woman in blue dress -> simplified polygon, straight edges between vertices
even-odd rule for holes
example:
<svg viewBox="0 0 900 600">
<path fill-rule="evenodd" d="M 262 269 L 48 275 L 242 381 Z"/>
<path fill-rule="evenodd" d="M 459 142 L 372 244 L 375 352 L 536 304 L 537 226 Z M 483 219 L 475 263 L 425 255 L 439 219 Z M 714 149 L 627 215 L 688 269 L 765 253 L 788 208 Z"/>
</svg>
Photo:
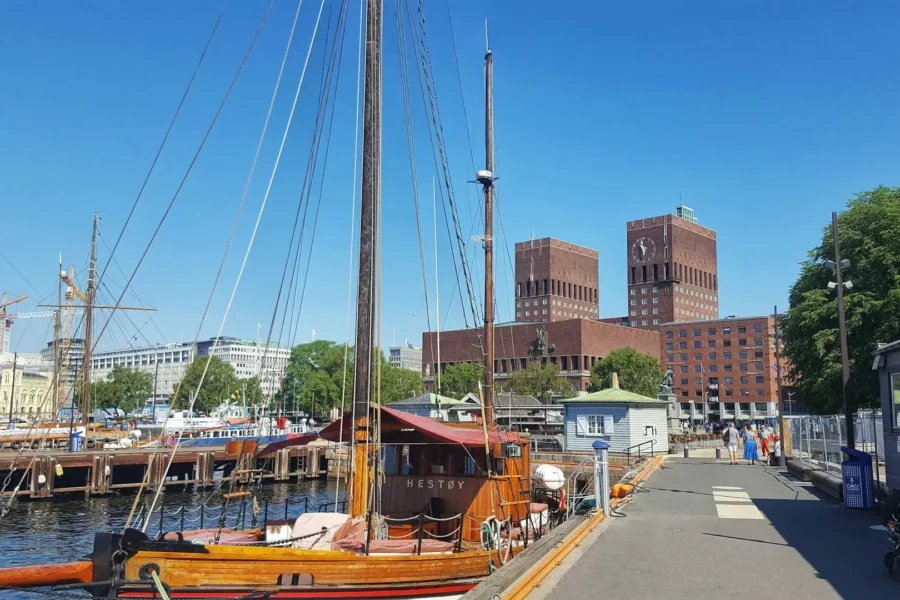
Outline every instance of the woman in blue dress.
<svg viewBox="0 0 900 600">
<path fill-rule="evenodd" d="M 743 438 L 744 442 L 744 451 L 743 458 L 749 461 L 752 466 L 756 461 L 760 459 L 758 451 L 758 446 L 756 434 L 751 429 L 749 425 L 747 425 L 744 430 L 744 434 Z"/>
</svg>

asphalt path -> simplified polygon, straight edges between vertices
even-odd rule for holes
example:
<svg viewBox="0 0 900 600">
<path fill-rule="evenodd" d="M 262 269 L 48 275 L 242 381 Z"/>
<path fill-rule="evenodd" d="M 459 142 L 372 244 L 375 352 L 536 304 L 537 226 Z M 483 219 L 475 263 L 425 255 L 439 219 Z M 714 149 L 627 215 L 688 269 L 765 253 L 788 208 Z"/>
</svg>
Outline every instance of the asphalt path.
<svg viewBox="0 0 900 600">
<path fill-rule="evenodd" d="M 876 513 L 845 510 L 839 503 L 775 468 L 745 465 L 734 466 L 711 459 L 671 459 L 643 485 L 649 493 L 641 493 L 621 511 L 625 516 L 608 519 L 602 530 L 592 535 L 528 599 L 576 600 L 597 598 L 689 600 L 700 598 L 739 598 L 764 594 L 792 600 L 843 598 L 853 599 L 900 598 L 900 584 L 883 571 L 881 557 L 888 544 Z"/>
</svg>

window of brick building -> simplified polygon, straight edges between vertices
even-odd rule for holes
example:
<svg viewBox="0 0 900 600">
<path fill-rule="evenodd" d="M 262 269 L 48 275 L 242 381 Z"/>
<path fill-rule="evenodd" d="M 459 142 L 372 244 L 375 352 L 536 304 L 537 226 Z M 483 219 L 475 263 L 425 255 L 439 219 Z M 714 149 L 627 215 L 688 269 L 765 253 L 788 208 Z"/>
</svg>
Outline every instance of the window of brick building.
<svg viewBox="0 0 900 600">
<path fill-rule="evenodd" d="M 741 396 L 745 397 L 749 396 L 749 390 L 745 389 L 741 389 L 740 392 L 741 392 Z M 742 411 L 744 405 L 742 403 Z"/>
<path fill-rule="evenodd" d="M 681 378 L 681 384 L 683 385 L 687 385 L 688 383 L 688 378 Z"/>
<path fill-rule="evenodd" d="M 701 348 L 702 346 L 702 341 L 698 340 L 696 341 L 694 341 L 694 348 Z"/>
<path fill-rule="evenodd" d="M 763 351 L 761 350 L 755 350 L 754 353 L 754 357 L 757 358 L 762 358 L 763 356 Z"/>
<path fill-rule="evenodd" d="M 686 349 L 687 347 L 687 342 L 682 341 L 681 343 L 680 341 L 679 347 L 682 349 Z"/>
<path fill-rule="evenodd" d="M 730 335 L 731 333 L 731 328 L 729 327 L 724 327 L 723 330 L 723 335 Z"/>
<path fill-rule="evenodd" d="M 764 390 L 760 389 L 757 389 L 756 392 L 756 396 L 761 397 L 762 397 L 765 395 Z"/>
<path fill-rule="evenodd" d="M 755 380 L 757 384 L 763 384 L 764 382 L 764 376 L 756 376 Z"/>
<path fill-rule="evenodd" d="M 717 358 L 717 353 L 715 352 L 710 352 L 709 355 L 709 359 L 712 360 L 716 360 Z"/>
<path fill-rule="evenodd" d="M 747 352 L 742 350 L 743 351 L 739 351 L 739 357 L 743 359 L 746 359 L 747 357 Z"/>
<path fill-rule="evenodd" d="M 687 337 L 687 331 L 685 330 L 680 330 L 679 333 L 679 337 Z"/>
<path fill-rule="evenodd" d="M 746 376 L 740 376 L 740 383 L 743 384 L 748 384 L 748 377 Z"/>
<path fill-rule="evenodd" d="M 762 325 L 754 325 L 753 327 L 753 331 L 758 333 L 761 332 L 762 332 Z"/>
<path fill-rule="evenodd" d="M 689 394 L 688 390 L 682 390 L 681 394 L 683 397 L 687 397 Z"/>
<path fill-rule="evenodd" d="M 716 335 L 716 329 L 714 328 L 709 328 L 708 331 L 708 335 Z"/>
<path fill-rule="evenodd" d="M 684 373 L 688 372 L 688 368 L 686 365 L 682 365 L 680 368 L 680 370 L 683 374 Z"/>
<path fill-rule="evenodd" d="M 726 389 L 725 392 L 725 396 L 728 397 L 733 397 L 733 390 L 731 389 Z"/>
<path fill-rule="evenodd" d="M 745 334 L 747 330 L 746 327 L 747 326 L 739 326 L 738 329 L 738 333 L 741 334 Z"/>
<path fill-rule="evenodd" d="M 694 360 L 702 360 L 702 353 L 695 353 L 694 356 Z"/>
<path fill-rule="evenodd" d="M 728 347 L 730 347 L 732 344 L 730 339 L 726 339 L 724 340 L 723 341 L 723 346 Z"/>
<path fill-rule="evenodd" d="M 681 354 L 680 355 L 680 360 L 685 361 L 689 360 L 688 359 L 688 355 L 685 353 Z"/>
<path fill-rule="evenodd" d="M 763 342 L 763 340 L 761 337 L 758 337 L 754 338 L 754 345 L 757 346 L 761 346 Z"/>
<path fill-rule="evenodd" d="M 724 383 L 727 384 L 732 384 L 733 382 L 733 378 L 731 377 L 725 377 L 724 379 Z"/>
<path fill-rule="evenodd" d="M 673 333 L 671 330 L 666 332 L 666 338 L 671 338 L 673 337 Z"/>
<path fill-rule="evenodd" d="M 747 345 L 747 341 L 746 338 L 739 338 L 738 341 L 739 346 L 745 346 Z"/>
<path fill-rule="evenodd" d="M 712 372 L 717 372 L 717 365 L 713 364 L 709 366 L 709 370 Z"/>
<path fill-rule="evenodd" d="M 748 363 L 744 363 L 740 364 L 740 370 L 743 371 L 748 371 Z"/>
<path fill-rule="evenodd" d="M 716 340 L 709 340 L 708 346 L 712 348 L 717 346 L 717 344 Z"/>
<path fill-rule="evenodd" d="M 733 369 L 731 364 L 725 364 L 724 367 L 724 371 L 729 372 L 731 372 Z"/>
</svg>

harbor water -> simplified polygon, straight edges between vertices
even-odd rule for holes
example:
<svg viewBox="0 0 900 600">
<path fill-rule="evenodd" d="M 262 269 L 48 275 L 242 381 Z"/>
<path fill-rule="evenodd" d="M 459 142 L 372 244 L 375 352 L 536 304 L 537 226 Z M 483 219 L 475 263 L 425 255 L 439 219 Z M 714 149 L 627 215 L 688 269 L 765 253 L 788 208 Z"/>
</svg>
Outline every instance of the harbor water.
<svg viewBox="0 0 900 600">
<path fill-rule="evenodd" d="M 15 501 L 12 509 L 0 522 L 0 567 L 5 567 L 70 562 L 86 556 L 92 551 L 94 532 L 120 530 L 126 522 L 135 498 L 133 494 L 75 500 L 58 497 L 51 501 Z M 260 523 L 266 510 L 270 519 L 284 519 L 286 508 L 289 519 L 307 510 L 334 511 L 337 483 L 332 480 L 308 480 L 299 482 L 266 484 L 259 489 L 260 512 L 257 517 Z M 198 528 L 201 511 L 207 528 L 217 526 L 222 504 L 222 494 L 230 490 L 227 484 L 219 490 L 200 493 L 176 493 L 170 490 L 160 495 L 160 502 L 150 517 L 147 532 L 152 538 L 159 534 L 159 513 L 165 514 L 164 531 L 179 530 L 183 521 L 186 529 Z M 242 511 L 240 501 L 233 501 L 227 512 L 229 526 L 242 517 L 249 528 L 253 516 L 249 502 Z M 11 600 L 33 600 L 50 597 L 46 594 L 0 590 L 0 598 Z M 145 515 L 152 501 L 152 494 L 145 493 L 139 501 Z M 91 596 L 67 590 L 60 596 Z M 344 486 L 336 499 L 342 503 Z"/>
</svg>

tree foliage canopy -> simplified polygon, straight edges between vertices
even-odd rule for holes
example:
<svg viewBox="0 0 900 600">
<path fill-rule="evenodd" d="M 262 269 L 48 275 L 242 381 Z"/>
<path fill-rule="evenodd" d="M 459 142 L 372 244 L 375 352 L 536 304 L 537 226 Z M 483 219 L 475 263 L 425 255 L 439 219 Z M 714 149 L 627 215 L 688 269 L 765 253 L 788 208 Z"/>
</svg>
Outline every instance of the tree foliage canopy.
<svg viewBox="0 0 900 600">
<path fill-rule="evenodd" d="M 459 399 L 463 398 L 467 393 L 478 393 L 478 385 L 483 379 L 483 368 L 479 365 L 472 363 L 459 363 L 459 364 L 448 366 L 440 377 L 441 389 L 441 394 L 448 397 Z"/>
<path fill-rule="evenodd" d="M 141 408 L 153 392 L 153 375 L 138 369 L 116 366 L 107 376 L 105 380 L 91 383 L 91 397 L 93 405 L 100 408 L 117 409 L 127 414 Z"/>
<path fill-rule="evenodd" d="M 504 386 L 505 391 L 522 395 L 529 395 L 542 400 L 548 399 L 551 395 L 566 396 L 571 396 L 573 392 L 572 386 L 566 377 L 559 375 L 559 369 L 558 365 L 551 363 L 544 365 L 537 361 L 532 361 L 527 364 L 526 368 L 517 370 L 512 373 Z"/>
<path fill-rule="evenodd" d="M 286 372 L 284 388 L 279 400 L 283 401 L 287 409 L 295 408 L 310 413 L 315 402 L 315 411 L 317 415 L 336 407 L 340 408 L 343 395 L 345 410 L 349 410 L 353 395 L 354 371 L 354 347 L 328 340 L 319 340 L 294 346 Z M 424 393 L 424 384 L 420 373 L 393 367 L 383 354 L 379 353 L 381 364 L 381 402 L 388 403 Z"/>
<path fill-rule="evenodd" d="M 608 356 L 596 362 L 591 370 L 591 382 L 590 391 L 597 391 L 611 387 L 613 373 L 617 374 L 620 388 L 635 393 L 653 398 L 657 394 L 662 377 L 662 369 L 657 358 L 642 354 L 630 347 L 616 349 L 610 352 Z"/>
<path fill-rule="evenodd" d="M 197 397 L 194 405 L 195 410 L 209 412 L 225 401 L 230 400 L 233 394 L 240 389 L 240 384 L 233 367 L 225 363 L 217 356 L 200 356 L 188 365 L 180 385 L 176 385 L 177 396 L 173 395 L 172 406 L 179 406 L 188 408 L 192 394 L 197 393 Z M 201 387 L 200 382 L 208 360 L 209 365 Z"/>
<path fill-rule="evenodd" d="M 853 409 L 878 405 L 878 374 L 870 368 L 878 342 L 889 342 L 900 338 L 900 188 L 879 187 L 858 194 L 848 202 L 848 209 L 837 216 L 842 258 L 850 261 L 850 267 L 843 271 L 844 279 L 853 281 L 853 289 L 845 294 L 845 305 L 850 373 L 847 395 Z M 792 382 L 815 411 L 822 413 L 837 412 L 842 406 L 841 380 L 842 374 L 836 293 L 828 289 L 828 283 L 835 280 L 834 270 L 823 262 L 834 259 L 833 231 L 830 221 L 824 230 L 821 243 L 811 250 L 789 295 L 790 306 L 782 321 L 785 357 L 790 361 Z"/>
</svg>

